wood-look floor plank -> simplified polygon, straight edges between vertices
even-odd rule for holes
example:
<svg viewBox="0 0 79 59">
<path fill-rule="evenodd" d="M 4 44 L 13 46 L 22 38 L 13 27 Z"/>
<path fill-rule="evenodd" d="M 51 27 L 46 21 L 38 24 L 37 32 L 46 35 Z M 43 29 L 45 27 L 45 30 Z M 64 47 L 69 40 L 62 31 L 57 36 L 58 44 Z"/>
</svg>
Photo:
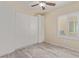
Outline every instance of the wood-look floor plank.
<svg viewBox="0 0 79 59">
<path fill-rule="evenodd" d="M 3 58 L 78 58 L 79 57 L 79 53 L 73 51 L 68 49 L 62 48 L 64 47 L 60 47 L 53 45 L 51 45 L 47 43 L 39 43 L 41 44 L 37 44 L 27 47 L 23 47 L 25 48 L 18 49 L 15 51 L 9 54 L 2 56 L 0 57 Z"/>
</svg>

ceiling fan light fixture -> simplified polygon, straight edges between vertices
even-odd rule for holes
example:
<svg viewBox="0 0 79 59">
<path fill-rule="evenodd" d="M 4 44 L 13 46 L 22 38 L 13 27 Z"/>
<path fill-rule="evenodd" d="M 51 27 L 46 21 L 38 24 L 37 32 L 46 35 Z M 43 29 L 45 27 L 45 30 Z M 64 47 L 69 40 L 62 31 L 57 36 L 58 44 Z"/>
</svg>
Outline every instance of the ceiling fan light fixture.
<svg viewBox="0 0 79 59">
<path fill-rule="evenodd" d="M 55 6 L 57 4 L 53 3 L 44 1 L 39 1 L 39 3 L 32 5 L 32 7 L 40 5 L 39 6 L 43 9 L 41 10 L 45 10 L 48 4 L 48 6 Z"/>
<path fill-rule="evenodd" d="M 40 3 L 39 6 L 42 7 L 42 6 L 45 7 L 47 5 L 44 3 Z"/>
</svg>

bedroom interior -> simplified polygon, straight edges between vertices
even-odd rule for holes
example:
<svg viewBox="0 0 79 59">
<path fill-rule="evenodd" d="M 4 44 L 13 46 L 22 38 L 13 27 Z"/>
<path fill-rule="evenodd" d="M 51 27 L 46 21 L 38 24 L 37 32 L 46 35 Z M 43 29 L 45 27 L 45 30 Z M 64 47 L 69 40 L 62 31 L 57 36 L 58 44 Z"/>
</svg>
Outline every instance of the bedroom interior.
<svg viewBox="0 0 79 59">
<path fill-rule="evenodd" d="M 79 38 L 78 40 L 79 34 L 79 1 L 0 1 L 0 58 L 79 58 Z"/>
</svg>

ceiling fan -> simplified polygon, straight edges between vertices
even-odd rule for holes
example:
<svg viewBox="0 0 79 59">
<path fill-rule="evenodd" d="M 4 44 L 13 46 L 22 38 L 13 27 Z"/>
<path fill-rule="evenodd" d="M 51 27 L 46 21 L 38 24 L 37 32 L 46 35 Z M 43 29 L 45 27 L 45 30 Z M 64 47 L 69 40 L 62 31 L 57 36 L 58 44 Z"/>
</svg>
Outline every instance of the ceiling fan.
<svg viewBox="0 0 79 59">
<path fill-rule="evenodd" d="M 45 6 L 47 5 L 51 6 L 55 6 L 57 4 L 53 3 L 44 1 L 39 1 L 39 3 L 32 5 L 30 6 L 33 7 L 40 5 L 38 6 L 42 7 L 42 10 L 45 10 Z"/>
</svg>

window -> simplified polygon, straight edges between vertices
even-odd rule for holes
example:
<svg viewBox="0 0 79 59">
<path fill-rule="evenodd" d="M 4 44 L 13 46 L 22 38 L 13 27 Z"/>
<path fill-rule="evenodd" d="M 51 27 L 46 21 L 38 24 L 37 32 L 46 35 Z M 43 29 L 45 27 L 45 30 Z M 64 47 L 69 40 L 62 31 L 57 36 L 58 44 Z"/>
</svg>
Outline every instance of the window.
<svg viewBox="0 0 79 59">
<path fill-rule="evenodd" d="M 77 13 L 73 13 L 64 15 L 59 17 L 58 20 L 58 35 L 60 36 L 73 37 L 79 37 L 79 15 L 78 17 L 79 13 L 78 11 Z"/>
</svg>

